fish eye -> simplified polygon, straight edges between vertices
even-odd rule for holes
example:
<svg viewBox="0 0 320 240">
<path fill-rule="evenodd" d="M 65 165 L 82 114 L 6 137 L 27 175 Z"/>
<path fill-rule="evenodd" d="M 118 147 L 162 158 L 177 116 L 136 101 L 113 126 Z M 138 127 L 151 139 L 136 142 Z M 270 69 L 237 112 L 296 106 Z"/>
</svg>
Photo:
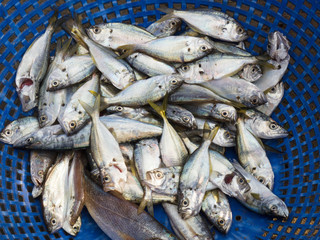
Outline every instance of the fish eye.
<svg viewBox="0 0 320 240">
<path fill-rule="evenodd" d="M 271 44 L 269 43 L 267 46 L 268 50 L 269 49 L 271 48 Z"/>
<path fill-rule="evenodd" d="M 59 83 L 56 79 L 55 81 L 53 81 L 52 85 L 55 87 L 59 85 Z"/>
<path fill-rule="evenodd" d="M 277 129 L 277 125 L 275 123 L 271 123 L 269 126 L 270 129 L 273 130 Z"/>
<path fill-rule="evenodd" d="M 47 119 L 48 118 L 44 115 L 40 117 L 40 121 L 43 122 L 45 122 Z"/>
<path fill-rule="evenodd" d="M 101 29 L 95 26 L 94 28 L 93 26 L 93 31 L 96 35 L 97 34 L 101 32 Z"/>
<path fill-rule="evenodd" d="M 173 21 L 172 23 L 171 21 L 171 25 L 174 26 L 176 25 L 176 22 Z"/>
<path fill-rule="evenodd" d="M 189 201 L 186 199 L 185 199 L 182 201 L 182 205 L 185 207 L 189 205 Z"/>
<path fill-rule="evenodd" d="M 265 179 L 264 178 L 260 176 L 258 179 L 259 182 L 263 184 L 265 183 Z"/>
<path fill-rule="evenodd" d="M 187 65 L 185 65 L 180 68 L 184 71 L 188 71 L 189 70 L 189 66 Z"/>
<path fill-rule="evenodd" d="M 103 178 L 103 182 L 107 183 L 111 181 L 111 178 L 107 175 Z"/>
<path fill-rule="evenodd" d="M 230 132 L 226 131 L 224 135 L 226 138 L 230 138 L 231 136 Z"/>
<path fill-rule="evenodd" d="M 43 176 L 43 172 L 44 171 L 40 170 L 38 171 L 38 175 Z"/>
<path fill-rule="evenodd" d="M 78 230 L 80 228 L 78 226 L 74 226 L 73 228 L 74 230 Z"/>
<path fill-rule="evenodd" d="M 223 117 L 227 117 L 228 116 L 228 112 L 226 111 L 222 111 L 221 114 Z"/>
<path fill-rule="evenodd" d="M 239 177 L 238 180 L 237 180 L 240 185 L 242 185 L 246 182 L 245 181 L 242 177 Z"/>
<path fill-rule="evenodd" d="M 50 221 L 53 226 L 57 224 L 55 223 L 57 223 L 55 218 L 52 218 L 51 221 Z"/>
<path fill-rule="evenodd" d="M 32 143 L 33 139 L 33 138 L 31 137 L 26 140 L 28 144 L 29 142 L 29 144 Z"/>
<path fill-rule="evenodd" d="M 71 121 L 69 124 L 69 126 L 72 130 L 73 129 L 76 127 L 76 122 L 75 121 Z"/>
<path fill-rule="evenodd" d="M 220 218 L 218 221 L 218 224 L 222 226 L 226 224 L 225 223 L 224 219 Z"/>
<path fill-rule="evenodd" d="M 186 116 L 185 116 L 182 118 L 184 122 L 189 122 L 190 120 L 190 118 Z"/>
<path fill-rule="evenodd" d="M 275 87 L 272 87 L 270 90 L 271 93 L 275 93 L 276 90 Z"/>
<path fill-rule="evenodd" d="M 171 84 L 175 84 L 174 85 L 178 83 L 179 82 L 175 79 L 172 79 L 171 82 Z"/>
<path fill-rule="evenodd" d="M 164 176 L 162 172 L 158 171 L 157 171 L 155 175 L 157 179 L 160 179 L 164 177 L 162 176 Z"/>
<path fill-rule="evenodd" d="M 256 69 L 254 68 L 252 68 L 251 72 L 254 73 L 255 73 Z"/>
<path fill-rule="evenodd" d="M 116 110 L 119 112 L 123 111 L 123 107 L 122 106 L 118 106 L 117 105 Z"/>
<path fill-rule="evenodd" d="M 273 211 L 277 211 L 278 207 L 276 205 L 272 205 L 270 209 Z"/>
<path fill-rule="evenodd" d="M 5 133 L 8 137 L 9 136 L 12 134 L 12 131 L 8 129 L 8 130 L 5 131 Z"/>
<path fill-rule="evenodd" d="M 244 32 L 243 28 L 241 27 L 240 26 L 237 30 L 238 33 L 241 34 Z"/>
<path fill-rule="evenodd" d="M 252 96 L 250 100 L 253 105 L 259 104 L 258 103 L 258 96 L 254 95 L 255 96 Z"/>
<path fill-rule="evenodd" d="M 200 51 L 207 51 L 208 50 L 207 46 L 203 45 L 203 47 L 202 45 L 200 49 L 202 50 Z"/>
</svg>

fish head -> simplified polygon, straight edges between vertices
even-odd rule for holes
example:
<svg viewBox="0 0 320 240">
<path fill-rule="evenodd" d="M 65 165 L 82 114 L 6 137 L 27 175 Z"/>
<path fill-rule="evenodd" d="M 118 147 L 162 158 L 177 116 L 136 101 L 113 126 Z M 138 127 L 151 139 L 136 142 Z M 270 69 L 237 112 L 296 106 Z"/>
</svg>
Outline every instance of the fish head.
<svg viewBox="0 0 320 240">
<path fill-rule="evenodd" d="M 174 75 L 168 75 L 166 79 L 165 80 L 166 89 L 170 92 L 171 92 L 180 87 L 184 81 L 184 80 L 181 76 L 177 74 L 172 74 Z"/>
<path fill-rule="evenodd" d="M 248 38 L 248 35 L 244 28 L 238 23 L 234 20 L 230 19 L 229 18 L 225 25 L 222 26 L 221 33 L 221 37 L 219 38 L 226 40 L 226 41 L 230 41 L 239 42 L 244 40 Z"/>
<path fill-rule="evenodd" d="M 67 116 L 66 114 L 67 112 L 66 110 L 63 115 L 67 117 L 62 117 L 63 120 L 59 121 L 61 126 L 66 134 L 69 135 L 73 134 L 74 133 L 78 130 L 79 123 L 78 120 L 73 118 L 72 115 Z"/>
<path fill-rule="evenodd" d="M 123 68 L 121 71 L 117 71 L 116 74 L 121 80 L 116 84 L 114 86 L 120 89 L 124 89 L 132 84 L 136 81 L 135 76 L 133 72 L 128 70 L 128 69 Z"/>
<path fill-rule="evenodd" d="M 249 107 L 256 107 L 266 103 L 267 101 L 267 99 L 265 95 L 259 88 L 252 84 L 245 89 L 244 88 L 245 93 L 244 94 L 243 104 Z"/>
<path fill-rule="evenodd" d="M 118 113 L 116 114 L 122 113 L 124 112 L 124 108 L 126 107 L 123 107 L 119 105 L 120 106 L 111 106 L 106 109 L 107 112 L 110 113 Z"/>
<path fill-rule="evenodd" d="M 65 84 L 68 80 L 68 75 L 66 69 L 67 68 L 61 68 L 63 69 L 57 68 L 52 72 L 48 78 L 48 81 L 47 90 L 54 90 L 61 89 Z"/>
<path fill-rule="evenodd" d="M 273 32 L 268 35 L 268 39 L 267 52 L 271 58 L 279 62 L 287 58 L 289 49 L 290 49 L 290 44 L 286 37 L 280 32 L 278 31 L 274 31 L 276 32 Z"/>
<path fill-rule="evenodd" d="M 100 175 L 103 186 L 103 190 L 106 192 L 111 191 L 109 190 L 116 191 L 122 194 L 123 190 L 123 186 L 125 183 L 127 179 L 127 169 L 125 163 L 119 162 L 113 162 L 115 163 L 111 163 L 109 167 L 105 167 L 100 170 Z"/>
<path fill-rule="evenodd" d="M 198 65 L 194 63 L 190 63 L 188 64 L 184 64 L 177 68 L 178 73 L 185 79 L 187 80 L 191 80 L 196 77 L 196 79 L 199 74 L 198 67 Z M 201 72 L 203 72 L 202 70 Z"/>
<path fill-rule="evenodd" d="M 251 188 L 245 177 L 239 172 L 240 171 L 235 170 L 234 171 L 230 173 L 225 175 L 223 182 L 223 183 L 232 194 L 232 196 L 239 195 L 237 196 L 241 196 L 245 193 L 249 191 L 250 191 Z"/>
<path fill-rule="evenodd" d="M 231 226 L 232 222 L 232 213 L 230 210 L 229 204 L 223 201 L 219 202 L 216 202 L 211 209 L 210 215 L 208 216 L 210 219 L 210 220 L 214 225 L 220 232 L 227 233 L 229 230 Z"/>
<path fill-rule="evenodd" d="M 171 18 L 167 20 L 162 22 L 162 25 L 159 30 L 160 32 L 160 34 L 166 34 L 164 33 L 170 34 L 170 35 L 174 33 L 180 28 L 182 21 L 178 18 Z"/>
<path fill-rule="evenodd" d="M 137 52 L 131 54 L 126 58 L 128 62 L 132 65 L 137 58 L 142 55 L 141 53 Z"/>
<path fill-rule="evenodd" d="M 258 167 L 253 170 L 252 171 L 252 175 L 261 183 L 271 190 L 273 189 L 274 181 L 274 174 L 272 170 L 273 169 L 267 168 L 260 168 Z"/>
<path fill-rule="evenodd" d="M 67 222 L 64 223 L 63 228 L 64 230 L 73 236 L 76 236 L 79 232 L 81 228 L 81 217 L 78 217 L 77 221 L 76 222 L 72 227 L 69 223 L 70 222 L 65 223 Z M 68 221 L 67 219 L 66 221 Z"/>
<path fill-rule="evenodd" d="M 195 41 L 195 45 L 196 53 L 198 53 L 199 57 L 202 56 L 204 56 L 208 54 L 213 50 L 213 46 L 206 40 L 201 38 L 199 38 Z"/>
<path fill-rule="evenodd" d="M 56 112 L 55 114 L 56 109 L 53 108 L 47 104 L 46 111 L 43 111 L 39 105 L 38 111 L 39 113 L 38 119 L 40 127 L 42 128 L 46 126 L 52 125 L 55 121 L 56 119 Z"/>
<path fill-rule="evenodd" d="M 0 134 L 0 141 L 1 141 L 8 144 L 12 144 L 18 139 L 19 135 L 22 136 L 18 133 L 20 133 L 18 126 L 15 126 L 14 122 L 12 122 L 4 128 Z"/>
<path fill-rule="evenodd" d="M 30 78 L 23 78 L 19 80 L 22 81 L 22 82 L 18 88 L 16 89 L 18 93 L 19 98 L 22 105 L 22 109 L 25 113 L 26 112 L 37 106 L 38 102 L 38 89 L 39 91 L 37 84 L 35 84 L 35 81 Z"/>
<path fill-rule="evenodd" d="M 31 134 L 27 134 L 27 135 L 22 137 L 22 138 L 16 140 L 13 144 L 14 147 L 27 147 L 35 143 L 36 141 L 35 137 L 33 133 L 29 133 Z"/>
<path fill-rule="evenodd" d="M 284 89 L 283 82 L 281 82 L 279 83 L 273 87 L 269 89 L 269 90 L 266 94 L 268 99 L 270 98 L 277 101 L 283 97 L 284 93 Z"/>
<path fill-rule="evenodd" d="M 90 28 L 86 29 L 86 31 L 89 37 L 96 42 L 101 43 L 103 43 L 106 39 L 111 38 L 113 30 L 107 26 L 103 24 L 100 24 L 92 26 Z"/>
<path fill-rule="evenodd" d="M 46 206 L 46 205 L 48 206 L 44 208 L 44 217 L 45 223 L 49 232 L 52 233 L 56 232 L 57 231 L 63 226 L 64 216 L 64 210 L 61 206 L 57 206 L 52 203 L 49 199 L 43 199 L 43 205 Z"/>
<path fill-rule="evenodd" d="M 150 170 L 152 171 L 147 171 L 146 175 L 146 179 L 144 181 L 146 184 L 147 185 L 152 188 L 158 188 L 165 185 L 166 179 L 167 176 L 168 178 L 168 174 L 165 173 L 165 169 L 158 168 L 160 169 Z"/>
<path fill-rule="evenodd" d="M 232 106 L 231 106 L 224 104 L 216 103 L 218 104 L 214 104 L 212 109 L 211 111 L 211 115 L 220 120 L 231 122 L 235 122 L 237 118 L 237 113 L 236 109 Z"/>
<path fill-rule="evenodd" d="M 258 80 L 262 75 L 262 71 L 260 66 L 255 64 L 247 64 L 249 65 L 245 65 L 242 72 L 240 76 L 244 79 L 250 82 L 253 82 Z"/>
<path fill-rule="evenodd" d="M 199 200 L 200 195 L 204 195 L 192 189 L 186 189 L 182 191 L 179 191 L 178 196 L 178 211 L 182 218 L 186 220 L 187 219 L 198 214 L 200 210 L 202 201 Z"/>
<path fill-rule="evenodd" d="M 213 143 L 214 143 L 219 146 L 224 147 L 230 147 L 235 146 L 236 141 L 236 137 L 235 132 L 229 130 L 224 127 L 220 127 L 214 139 L 213 138 Z"/>
<path fill-rule="evenodd" d="M 278 217 L 282 217 L 287 218 L 289 215 L 289 211 L 285 203 L 279 198 L 273 194 L 271 196 L 265 199 L 263 199 L 263 204 L 262 204 L 264 212 L 269 215 Z"/>
</svg>

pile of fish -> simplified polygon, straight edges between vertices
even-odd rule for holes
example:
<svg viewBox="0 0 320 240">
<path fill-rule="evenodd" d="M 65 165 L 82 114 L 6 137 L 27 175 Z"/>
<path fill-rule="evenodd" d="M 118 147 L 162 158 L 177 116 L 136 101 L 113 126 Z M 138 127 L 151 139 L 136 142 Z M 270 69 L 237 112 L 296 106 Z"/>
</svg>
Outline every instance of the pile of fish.
<svg viewBox="0 0 320 240">
<path fill-rule="evenodd" d="M 249 37 L 243 27 L 228 15 L 210 9 L 188 10 L 159 9 L 168 14 L 145 29 L 124 23 L 104 23 L 84 29 L 77 15 L 59 18 L 56 10 L 45 32 L 34 41 L 23 56 L 16 74 L 16 87 L 24 112 L 37 107 L 36 116 L 20 118 L 7 125 L 1 134 L 1 141 L 17 148 L 30 149 L 31 178 L 34 184 L 33 197 L 41 196 L 45 221 L 49 232 L 53 233 L 62 228 L 74 236 L 80 231 L 81 223 L 80 213 L 84 205 L 101 229 L 112 239 L 212 239 L 208 221 L 220 231 L 227 234 L 232 222 L 232 214 L 227 196 L 235 198 L 245 206 L 258 213 L 287 218 L 289 213 L 285 203 L 273 193 L 274 174 L 265 150 L 276 150 L 264 144 L 260 139 L 273 139 L 286 137 L 289 133 L 270 117 L 283 97 L 284 89 L 281 81 L 289 62 L 289 42 L 281 32 L 269 33 L 267 53 L 256 57 L 245 50 L 243 41 Z M 168 216 L 176 237 L 153 218 L 153 204 L 161 204 Z M 72 37 L 64 41 L 58 40 L 54 58 L 48 57 L 52 36 L 59 25 Z M 224 156 L 225 148 L 236 147 L 239 159 L 230 161 Z M 181 24 L 187 24 L 187 31 L 180 30 Z"/>
</svg>

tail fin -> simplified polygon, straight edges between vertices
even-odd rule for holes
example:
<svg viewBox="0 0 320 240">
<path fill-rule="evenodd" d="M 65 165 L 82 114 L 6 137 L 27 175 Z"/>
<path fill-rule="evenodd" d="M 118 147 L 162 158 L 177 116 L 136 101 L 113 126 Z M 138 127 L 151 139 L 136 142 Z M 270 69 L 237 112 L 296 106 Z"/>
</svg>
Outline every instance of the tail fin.
<svg viewBox="0 0 320 240">
<path fill-rule="evenodd" d="M 82 26 L 80 18 L 79 19 L 78 15 L 74 14 L 75 18 L 74 20 L 70 18 L 62 24 L 62 28 L 70 34 L 75 40 L 77 42 L 83 46 L 84 47 L 88 49 L 88 47 L 84 40 L 87 36 Z"/>
<path fill-rule="evenodd" d="M 121 51 L 121 55 L 117 58 L 119 59 L 123 59 L 127 57 L 136 51 L 136 45 L 134 44 L 130 44 L 128 45 L 124 45 L 117 48 L 118 51 Z"/>
<path fill-rule="evenodd" d="M 47 31 L 49 31 L 53 32 L 55 29 L 57 25 L 58 15 L 58 9 L 57 7 L 53 7 L 54 12 L 53 16 L 49 19 L 49 23 L 47 29 Z"/>
<path fill-rule="evenodd" d="M 167 20 L 173 17 L 174 15 L 174 9 L 173 9 L 162 7 L 158 8 L 157 10 L 167 14 L 168 15 L 163 16 L 160 20 L 156 21 L 159 23 Z"/>
<path fill-rule="evenodd" d="M 221 126 L 216 126 L 209 134 L 204 132 L 203 135 L 203 137 L 205 141 L 208 140 L 211 142 L 212 142 L 212 141 L 215 137 L 220 127 Z M 203 129 L 209 128 L 210 130 L 208 123 L 206 127 L 206 122 L 204 126 L 205 128 Z"/>
<path fill-rule="evenodd" d="M 168 99 L 168 94 L 166 94 L 162 103 L 162 106 L 158 106 L 158 105 L 150 101 L 148 101 L 148 102 L 153 109 L 165 120 L 167 120 L 166 115 L 166 111 Z"/>
<path fill-rule="evenodd" d="M 138 214 L 141 214 L 147 205 L 147 207 L 148 211 L 151 216 L 154 216 L 153 204 L 152 197 L 152 190 L 148 187 L 146 185 L 145 190 L 145 192 L 144 197 L 140 204 L 138 208 Z"/>
<path fill-rule="evenodd" d="M 67 54 L 67 51 L 71 43 L 72 39 L 73 38 L 70 38 L 64 42 L 62 46 L 62 44 L 61 39 L 58 39 L 57 43 L 57 47 L 56 51 L 55 58 L 59 59 L 60 62 L 63 58 L 65 58 Z"/>
<path fill-rule="evenodd" d="M 88 104 L 83 102 L 84 101 L 79 100 L 79 102 L 88 114 L 89 114 L 93 121 L 97 120 L 99 118 L 100 110 L 100 94 L 97 93 L 93 91 L 88 91 L 90 92 L 94 95 L 96 96 L 96 101 L 95 99 L 94 107 L 89 106 Z"/>
</svg>

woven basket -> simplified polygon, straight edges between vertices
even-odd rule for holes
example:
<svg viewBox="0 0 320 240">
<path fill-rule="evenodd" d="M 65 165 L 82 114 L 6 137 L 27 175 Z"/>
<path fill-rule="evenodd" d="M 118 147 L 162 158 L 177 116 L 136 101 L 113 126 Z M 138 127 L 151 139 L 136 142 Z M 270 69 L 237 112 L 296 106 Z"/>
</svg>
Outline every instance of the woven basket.
<svg viewBox="0 0 320 240">
<path fill-rule="evenodd" d="M 288 0 L 276 1 L 272 0 L 230 1 L 177 1 L 151 0 L 145 1 L 115 0 L 111 1 L 93 0 L 57 0 L 23 1 L 5 0 L 0 3 L 0 80 L 0 128 L 20 117 L 32 115 L 33 111 L 26 113 L 22 112 L 14 84 L 15 72 L 22 57 L 28 47 L 40 33 L 43 33 L 51 15 L 51 6 L 56 5 L 63 16 L 75 11 L 84 17 L 85 27 L 105 21 L 138 24 L 145 27 L 162 16 L 156 9 L 161 6 L 179 9 L 207 7 L 222 11 L 237 19 L 248 30 L 250 37 L 246 43 L 247 50 L 255 54 L 260 54 L 266 49 L 268 32 L 279 30 L 284 33 L 291 43 L 290 55 L 291 59 L 288 70 L 284 77 L 285 93 L 283 100 L 272 116 L 278 122 L 289 129 L 291 136 L 282 140 L 267 143 L 284 151 L 284 155 L 268 154 L 275 173 L 274 192 L 287 203 L 290 213 L 288 220 L 280 220 L 255 214 L 242 206 L 234 199 L 230 200 L 234 220 L 228 235 L 215 234 L 216 239 L 320 239 L 320 184 L 319 176 L 320 170 L 319 143 L 320 139 L 320 96 L 319 92 L 320 66 L 319 60 L 320 44 L 320 4 L 318 0 L 308 1 Z M 62 230 L 54 234 L 49 234 L 46 230 L 42 214 L 40 200 L 31 198 L 32 185 L 29 169 L 29 151 L 17 150 L 8 145 L 0 144 L 0 239 L 72 239 Z M 83 223 L 81 230 L 76 239 L 106 239 L 106 235 L 98 228 L 85 209 L 82 214 Z M 163 224 L 170 229 L 170 224 L 162 208 L 157 205 L 154 216 Z M 61 31 L 53 36 L 53 42 L 65 33 Z M 235 157 L 234 152 L 229 151 L 226 157 Z"/>
</svg>

